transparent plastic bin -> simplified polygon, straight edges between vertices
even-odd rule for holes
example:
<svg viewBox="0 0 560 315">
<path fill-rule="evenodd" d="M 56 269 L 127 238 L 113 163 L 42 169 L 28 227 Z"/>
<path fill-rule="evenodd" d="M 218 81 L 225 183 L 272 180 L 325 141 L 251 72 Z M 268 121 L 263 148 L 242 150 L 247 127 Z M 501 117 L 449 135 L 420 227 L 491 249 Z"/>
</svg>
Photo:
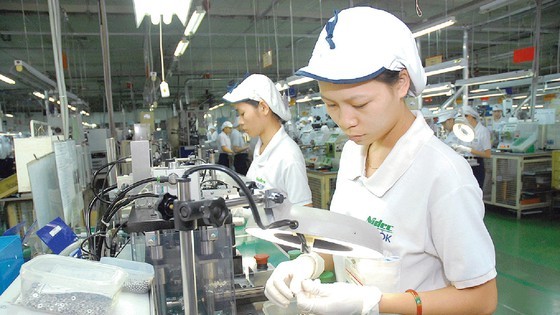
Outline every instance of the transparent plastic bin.
<svg viewBox="0 0 560 315">
<path fill-rule="evenodd" d="M 127 273 L 121 268 L 92 261 L 64 256 L 45 254 L 34 258 L 22 266 L 20 271 L 21 283 L 21 296 L 17 303 L 32 309 L 54 313 L 63 314 L 88 315 L 97 314 L 109 314 L 116 301 L 126 277 Z"/>
<path fill-rule="evenodd" d="M 128 292 L 141 294 L 148 293 L 151 287 L 152 282 L 154 278 L 154 269 L 152 265 L 144 262 L 140 262 L 110 257 L 102 257 L 100 262 L 105 264 L 117 266 L 124 269 L 128 275 L 123 285 L 123 290 Z"/>
</svg>

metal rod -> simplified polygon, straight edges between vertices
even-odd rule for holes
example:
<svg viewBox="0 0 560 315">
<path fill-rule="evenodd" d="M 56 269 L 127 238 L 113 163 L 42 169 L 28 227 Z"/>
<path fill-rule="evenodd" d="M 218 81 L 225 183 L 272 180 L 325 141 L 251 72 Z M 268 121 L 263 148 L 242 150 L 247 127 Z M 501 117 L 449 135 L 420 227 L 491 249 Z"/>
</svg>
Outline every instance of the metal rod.
<svg viewBox="0 0 560 315">
<path fill-rule="evenodd" d="M 106 11 L 105 0 L 99 0 L 99 21 L 100 29 L 101 45 L 103 61 L 104 76 L 105 94 L 107 107 L 107 111 L 109 120 L 109 126 L 111 133 L 111 137 L 116 139 L 117 135 L 113 115 L 112 86 L 111 77 L 110 56 L 109 47 L 109 36 L 107 24 L 107 18 Z"/>
</svg>

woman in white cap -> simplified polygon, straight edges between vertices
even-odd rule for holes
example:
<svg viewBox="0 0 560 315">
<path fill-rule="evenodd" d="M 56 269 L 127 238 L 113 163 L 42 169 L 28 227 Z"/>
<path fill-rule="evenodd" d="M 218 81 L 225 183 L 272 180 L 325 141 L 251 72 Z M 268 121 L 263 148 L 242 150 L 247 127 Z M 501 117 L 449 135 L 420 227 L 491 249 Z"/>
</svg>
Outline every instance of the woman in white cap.
<svg viewBox="0 0 560 315">
<path fill-rule="evenodd" d="M 218 164 L 228 167 L 231 167 L 231 156 L 235 153 L 232 149 L 232 145 L 231 140 L 229 136 L 231 134 L 233 126 L 230 121 L 225 121 L 221 127 L 222 132 L 220 132 L 217 139 L 219 155 Z"/>
<path fill-rule="evenodd" d="M 497 147 L 499 143 L 500 134 L 502 130 L 504 125 L 508 122 L 507 118 L 503 117 L 503 109 L 501 105 L 497 104 L 492 107 L 492 118 L 490 122 L 487 127 L 491 134 L 492 142 L 492 147 Z"/>
<path fill-rule="evenodd" d="M 372 229 L 378 229 L 383 246 L 377 250 L 386 257 L 392 276 L 382 273 L 383 268 L 370 270 L 362 280 L 362 285 L 344 282 L 348 272 L 343 257 L 334 257 L 337 283 L 324 284 L 308 279 L 320 273 L 325 261 L 312 252 L 280 264 L 267 281 L 265 295 L 273 302 L 286 306 L 294 296 L 301 311 L 317 314 L 375 314 L 379 313 L 420 314 L 491 314 L 497 306 L 495 255 L 492 241 L 483 221 L 484 209 L 481 192 L 467 162 L 434 136 L 420 112 L 409 110 L 404 100 L 407 94 L 419 95 L 425 86 L 426 79 L 414 39 L 406 25 L 389 13 L 367 7 L 356 7 L 341 11 L 329 20 L 319 37 L 308 65 L 295 73 L 317 79 L 328 113 L 349 138 L 343 149 L 331 211 L 346 214 L 370 223 Z M 392 288 L 380 290 L 383 284 L 378 278 L 393 282 Z M 356 258 L 348 261 L 362 261 Z"/>
<path fill-rule="evenodd" d="M 249 167 L 251 163 L 249 159 L 248 152 L 250 148 L 249 144 L 246 142 L 242 132 L 242 127 L 239 123 L 239 117 L 236 117 L 233 124 L 233 129 L 230 135 L 233 150 L 235 153 L 233 162 L 234 168 L 236 172 L 242 175 L 246 175 L 248 171 Z"/>
<path fill-rule="evenodd" d="M 449 146 L 455 146 L 458 144 L 459 140 L 453 131 L 453 126 L 455 121 L 455 117 L 457 114 L 457 110 L 448 110 L 438 115 L 438 120 L 437 124 L 442 125 L 445 132 L 443 136 L 442 141 Z"/>
<path fill-rule="evenodd" d="M 477 111 L 473 107 L 464 105 L 461 109 L 465 117 L 474 130 L 474 137 L 473 142 L 460 144 L 454 147 L 457 152 L 467 157 L 474 157 L 477 163 L 476 163 L 471 166 L 474 175 L 481 189 L 483 188 L 485 177 L 485 170 L 483 158 L 491 158 L 491 136 L 489 130 L 481 123 L 479 123 L 480 117 Z"/>
<path fill-rule="evenodd" d="M 291 114 L 287 105 L 271 80 L 266 76 L 259 74 L 253 74 L 248 77 L 223 97 L 226 101 L 235 104 L 239 117 L 239 123 L 251 138 L 258 137 L 257 143 L 254 150 L 253 159 L 246 176 L 255 182 L 259 189 L 279 189 L 287 194 L 287 198 L 293 205 L 312 205 L 312 198 L 311 191 L 308 185 L 305 162 L 303 155 L 297 144 L 291 139 L 284 129 L 282 123 L 291 119 Z"/>
</svg>

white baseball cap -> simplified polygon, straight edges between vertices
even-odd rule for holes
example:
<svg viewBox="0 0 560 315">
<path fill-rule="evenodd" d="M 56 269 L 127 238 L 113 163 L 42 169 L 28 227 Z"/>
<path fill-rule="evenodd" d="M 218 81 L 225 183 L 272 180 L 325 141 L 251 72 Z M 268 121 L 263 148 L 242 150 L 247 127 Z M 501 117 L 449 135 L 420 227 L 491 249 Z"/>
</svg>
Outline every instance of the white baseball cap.
<svg viewBox="0 0 560 315">
<path fill-rule="evenodd" d="M 284 100 L 274 84 L 267 76 L 260 74 L 253 74 L 248 77 L 232 90 L 223 96 L 223 99 L 231 103 L 237 103 L 249 100 L 253 100 L 258 102 L 263 101 L 269 106 L 271 110 L 283 120 L 287 121 L 291 119 L 291 114 L 287 104 Z"/>
<path fill-rule="evenodd" d="M 408 93 L 417 97 L 426 86 L 426 77 L 415 41 L 409 28 L 400 20 L 390 13 L 369 7 L 354 7 L 341 11 L 329 20 L 319 36 L 308 65 L 295 73 L 298 75 L 310 77 L 317 80 L 341 84 L 350 83 L 357 83 L 373 79 L 386 70 L 398 71 L 407 68 L 411 79 L 411 85 Z"/>
<path fill-rule="evenodd" d="M 462 109 L 463 115 L 468 115 L 472 116 L 478 120 L 480 117 L 478 113 L 474 108 L 470 106 L 465 105 L 461 107 L 463 108 Z"/>
<path fill-rule="evenodd" d="M 231 122 L 229 121 L 225 121 L 222 125 L 221 130 L 222 130 L 228 127 L 233 128 L 233 126 Z"/>
<path fill-rule="evenodd" d="M 457 111 L 455 110 L 449 110 L 443 112 L 439 115 L 438 116 L 438 124 L 442 124 L 446 121 L 452 118 L 455 118 L 457 114 Z"/>
</svg>

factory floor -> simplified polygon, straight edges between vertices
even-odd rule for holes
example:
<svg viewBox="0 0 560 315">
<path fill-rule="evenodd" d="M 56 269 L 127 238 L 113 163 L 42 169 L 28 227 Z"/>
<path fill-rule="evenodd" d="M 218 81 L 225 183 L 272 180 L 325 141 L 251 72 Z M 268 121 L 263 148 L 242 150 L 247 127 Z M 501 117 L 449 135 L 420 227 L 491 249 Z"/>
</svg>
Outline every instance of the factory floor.
<svg viewBox="0 0 560 315">
<path fill-rule="evenodd" d="M 560 213 L 553 213 L 547 212 L 539 214 L 524 215 L 521 219 L 517 221 L 515 214 L 502 208 L 487 206 L 485 218 L 485 222 L 494 242 L 496 254 L 498 277 L 498 306 L 495 315 L 526 314 L 560 314 Z"/>
</svg>

